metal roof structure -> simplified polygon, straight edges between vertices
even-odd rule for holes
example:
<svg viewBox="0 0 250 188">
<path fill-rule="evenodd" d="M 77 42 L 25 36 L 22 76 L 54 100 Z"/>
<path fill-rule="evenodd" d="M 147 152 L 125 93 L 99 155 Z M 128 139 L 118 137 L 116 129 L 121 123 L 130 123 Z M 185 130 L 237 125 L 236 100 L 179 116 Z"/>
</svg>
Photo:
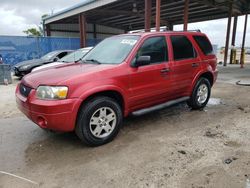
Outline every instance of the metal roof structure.
<svg viewBox="0 0 250 188">
<path fill-rule="evenodd" d="M 224 60 L 224 64 L 226 67 L 228 54 L 231 25 L 231 20 L 234 16 L 234 24 L 233 28 L 232 41 L 231 45 L 235 45 L 235 40 L 238 16 L 245 15 L 245 20 L 242 44 L 241 60 L 241 64 L 243 68 L 244 54 L 244 49 L 246 34 L 248 15 L 250 12 L 250 0 L 86 0 L 81 3 L 65 10 L 44 18 L 44 24 L 46 27 L 47 36 L 50 36 L 53 29 L 50 25 L 63 25 L 65 26 L 63 30 L 59 29 L 53 31 L 62 32 L 75 32 L 79 33 L 80 39 L 80 46 L 82 47 L 86 46 L 86 42 L 89 32 L 87 23 L 92 24 L 93 28 L 93 38 L 97 39 L 97 26 L 100 25 L 103 27 L 108 26 L 111 30 L 120 29 L 118 35 L 121 31 L 125 33 L 132 30 L 138 30 L 143 29 L 146 31 L 151 31 L 151 28 L 155 26 L 157 32 L 159 31 L 161 26 L 165 26 L 169 30 L 173 30 L 173 26 L 177 24 L 183 24 L 183 30 L 186 31 L 188 27 L 188 23 L 212 20 L 224 18 L 228 18 L 225 49 Z M 78 29 L 74 31 L 70 30 L 70 26 L 66 24 L 71 24 L 78 25 Z M 99 34 L 104 35 L 111 34 L 113 33 L 104 33 L 99 31 Z M 230 58 L 230 62 L 232 62 L 232 55 Z"/>
<path fill-rule="evenodd" d="M 85 16 L 88 23 L 93 23 L 100 24 L 117 28 L 123 29 L 127 31 L 129 30 L 144 29 L 145 9 L 145 0 L 87 0 L 82 3 L 50 16 L 44 18 L 45 24 L 56 23 L 78 23 L 78 14 L 83 13 Z M 245 0 L 189 0 L 189 16 L 188 21 L 189 23 L 209 20 L 224 18 L 227 18 L 230 8 L 230 3 L 232 3 L 232 9 L 233 15 L 243 15 L 250 12 L 250 0 Z M 161 27 L 169 24 L 174 25 L 183 23 L 183 12 L 185 4 L 185 0 L 162 0 L 161 5 Z M 155 25 L 156 5 L 155 1 L 152 1 L 152 10 L 151 23 L 153 27 Z"/>
</svg>

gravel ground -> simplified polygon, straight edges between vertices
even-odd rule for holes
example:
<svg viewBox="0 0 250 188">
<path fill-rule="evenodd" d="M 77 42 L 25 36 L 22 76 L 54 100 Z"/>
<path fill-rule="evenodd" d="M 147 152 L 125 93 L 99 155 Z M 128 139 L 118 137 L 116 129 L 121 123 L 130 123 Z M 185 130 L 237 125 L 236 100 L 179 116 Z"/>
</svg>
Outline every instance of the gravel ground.
<svg viewBox="0 0 250 188">
<path fill-rule="evenodd" d="M 96 148 L 89 148 L 82 144 L 73 133 L 57 134 L 43 131 L 21 114 L 16 108 L 14 94 L 16 84 L 5 86 L 0 86 L 1 95 L 0 100 L 0 188 L 13 187 L 50 187 L 54 188 L 65 187 L 145 187 L 194 188 L 246 188 L 246 179 L 250 177 L 250 87 L 238 86 L 234 83 L 239 80 L 250 83 L 250 65 L 243 69 L 236 65 L 225 68 L 219 67 L 220 71 L 219 78 L 212 91 L 212 98 L 206 108 L 201 111 L 192 111 L 184 103 L 176 106 L 139 117 L 130 117 L 125 119 L 124 126 L 118 136 L 112 143 Z M 7 172 L 25 178 L 21 179 L 4 173 Z"/>
</svg>

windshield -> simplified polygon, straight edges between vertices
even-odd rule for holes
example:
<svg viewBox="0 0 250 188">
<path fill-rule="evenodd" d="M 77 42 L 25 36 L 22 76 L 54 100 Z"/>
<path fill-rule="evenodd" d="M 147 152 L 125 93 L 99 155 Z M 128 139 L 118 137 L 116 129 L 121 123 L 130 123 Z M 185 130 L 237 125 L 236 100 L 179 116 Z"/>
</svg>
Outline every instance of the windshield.
<svg viewBox="0 0 250 188">
<path fill-rule="evenodd" d="M 89 50 L 85 49 L 81 49 L 76 51 L 72 53 L 71 53 L 68 55 L 67 55 L 59 60 L 59 62 L 65 62 L 67 63 L 70 62 L 68 63 L 72 62 L 79 61 L 90 49 Z"/>
<path fill-rule="evenodd" d="M 117 36 L 109 38 L 106 39 L 101 42 L 83 58 L 83 61 L 88 63 L 89 62 L 95 62 L 101 64 L 118 64 L 122 63 L 135 45 L 139 38 L 139 36 L 131 35 L 132 36 L 126 35 L 122 35 L 124 36 Z"/>
<path fill-rule="evenodd" d="M 51 52 L 41 57 L 41 59 L 48 60 L 50 60 L 53 56 L 57 54 L 59 52 L 54 52 L 56 51 L 52 52 Z"/>
</svg>

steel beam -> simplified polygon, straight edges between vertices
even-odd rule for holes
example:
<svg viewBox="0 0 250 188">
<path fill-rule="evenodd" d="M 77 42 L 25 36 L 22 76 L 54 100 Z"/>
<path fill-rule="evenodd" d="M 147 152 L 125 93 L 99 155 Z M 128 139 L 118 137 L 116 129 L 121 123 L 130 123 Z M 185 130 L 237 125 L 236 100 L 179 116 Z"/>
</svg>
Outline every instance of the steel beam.
<svg viewBox="0 0 250 188">
<path fill-rule="evenodd" d="M 238 16 L 235 16 L 234 19 L 233 31 L 232 35 L 232 39 L 231 46 L 233 47 L 234 46 L 235 48 L 235 42 L 236 36 L 237 26 Z M 230 58 L 230 64 L 234 63 L 233 62 L 233 52 L 234 54 L 233 49 L 231 49 Z"/>
<path fill-rule="evenodd" d="M 188 11 L 189 5 L 189 0 L 185 0 L 184 13 L 184 23 L 183 30 L 186 31 L 187 31 L 188 25 L 188 17 L 189 9 Z"/>
<path fill-rule="evenodd" d="M 233 31 L 232 38 L 232 43 L 231 44 L 235 46 L 236 33 L 237 29 L 238 16 L 235 16 L 234 19 Z"/>
<path fill-rule="evenodd" d="M 241 52 L 241 56 L 240 60 L 241 68 L 245 67 L 244 66 L 244 57 L 245 53 L 244 55 L 245 51 L 244 53 L 245 49 L 245 45 L 246 33 L 247 28 L 248 14 L 245 14 L 245 21 L 243 35 L 242 43 Z"/>
<path fill-rule="evenodd" d="M 160 31 L 160 21 L 161 7 L 161 0 L 156 0 L 156 21 L 155 19 L 156 25 L 156 31 Z"/>
<path fill-rule="evenodd" d="M 152 6 L 152 1 L 150 0 L 145 0 L 145 32 L 150 32 L 151 26 L 151 22 Z"/>
<path fill-rule="evenodd" d="M 205 4 L 209 6 L 215 7 L 223 11 L 230 11 L 231 8 L 229 6 L 228 8 L 228 3 L 230 2 L 226 1 L 225 1 L 221 3 L 217 3 L 213 0 L 200 0 L 196 2 L 204 5 Z M 237 14 L 241 14 L 241 11 L 233 7 L 233 4 L 232 6 L 232 11 Z"/>
<path fill-rule="evenodd" d="M 169 22 L 170 23 L 166 25 L 166 29 L 169 31 L 173 31 L 174 24 L 173 26 L 173 24 Z"/>
<path fill-rule="evenodd" d="M 189 23 L 199 22 L 204 21 L 204 16 L 208 22 L 210 20 L 215 20 L 224 18 L 229 15 L 225 13 L 217 13 L 219 12 L 215 13 L 211 16 L 212 15 L 198 15 L 194 17 L 191 17 L 190 15 L 189 19 Z M 182 24 L 183 22 L 183 20 L 171 20 L 171 22 L 172 22 L 176 25 L 178 24 Z"/>
<path fill-rule="evenodd" d="M 86 19 L 84 14 L 79 14 L 79 23 L 80 39 L 80 46 L 81 48 L 86 47 L 87 43 L 86 45 L 86 24 L 87 26 L 86 21 Z"/>
<path fill-rule="evenodd" d="M 46 36 L 51 36 L 51 32 L 50 25 L 48 24 L 46 24 Z"/>
<path fill-rule="evenodd" d="M 93 24 L 93 35 L 94 39 L 97 39 L 96 24 Z"/>
<path fill-rule="evenodd" d="M 228 16 L 227 30 L 226 39 L 225 47 L 224 60 L 224 64 L 222 65 L 227 66 L 227 60 L 228 56 L 227 58 L 228 54 L 229 44 L 230 32 L 231 26 L 232 10 L 232 2 L 230 5 L 230 8 Z"/>
<path fill-rule="evenodd" d="M 167 17 L 167 19 L 161 19 L 161 24 L 166 25 L 167 25 L 166 20 L 172 19 L 172 18 L 177 17 L 182 17 L 183 15 L 183 7 L 175 7 L 167 10 L 169 10 L 169 12 L 164 13 L 164 10 L 161 9 L 161 17 Z M 106 22 L 104 22 L 108 24 L 113 23 L 118 23 L 123 25 L 124 24 L 133 24 L 139 21 L 140 20 L 145 20 L 145 18 L 143 17 L 138 17 L 132 16 L 134 17 L 124 17 L 119 19 L 115 19 L 111 21 Z M 189 8 L 190 13 L 189 17 L 194 13 L 204 12 L 213 11 L 216 9 L 214 8 L 209 8 L 206 6 L 200 6 L 202 7 L 198 7 Z M 173 12 L 170 11 L 173 10 L 175 13 L 173 17 Z M 155 21 L 152 18 L 154 17 L 151 17 L 151 21 Z M 171 18 L 168 16 L 172 16 Z M 190 5 L 188 6 L 190 7 Z M 201 9 L 203 10 L 200 10 Z M 192 10 L 194 11 L 191 11 Z"/>
<path fill-rule="evenodd" d="M 192 16 L 197 15 L 201 13 L 203 13 L 207 14 L 209 12 L 215 12 L 217 11 L 218 13 L 218 10 L 214 8 L 208 8 L 206 9 L 193 11 L 191 12 L 190 10 L 188 17 L 189 18 Z M 171 20 L 174 20 L 175 18 L 179 18 L 184 14 L 182 13 L 178 14 L 176 11 L 175 14 L 171 16 L 169 16 L 167 17 Z M 166 14 L 162 14 L 162 16 L 167 16 Z"/>
</svg>

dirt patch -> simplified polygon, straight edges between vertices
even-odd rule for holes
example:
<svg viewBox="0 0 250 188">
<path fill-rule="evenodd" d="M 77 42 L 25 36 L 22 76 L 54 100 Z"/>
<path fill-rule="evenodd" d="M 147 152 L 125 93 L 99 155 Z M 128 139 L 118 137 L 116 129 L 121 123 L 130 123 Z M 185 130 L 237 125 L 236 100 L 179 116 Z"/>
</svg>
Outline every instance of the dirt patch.
<svg viewBox="0 0 250 188">
<path fill-rule="evenodd" d="M 21 115 L 20 111 L 17 109 L 16 105 L 15 96 L 15 92 L 16 86 L 19 80 L 14 79 L 12 84 L 6 85 L 0 85 L 1 96 L 0 99 L 0 118 L 10 118 L 14 117 L 19 116 Z"/>
<path fill-rule="evenodd" d="M 190 110 L 185 103 L 180 104 L 173 107 L 138 117 L 129 117 L 124 120 L 124 125 L 116 139 L 107 145 L 95 148 L 90 148 L 83 145 L 73 133 L 60 134 L 48 133 L 43 131 L 16 110 L 14 91 L 16 86 L 0 86 L 2 92 L 0 114 L 0 170 L 10 172 L 30 179 L 38 183 L 42 187 L 145 187 L 196 188 L 237 188 L 246 188 L 246 179 L 250 177 L 250 112 L 250 87 L 243 87 L 223 82 L 219 82 L 214 85 L 212 92 L 213 99 L 205 109 L 201 111 Z M 0 187 L 16 187 L 22 183 L 5 176 L 0 176 Z M 235 74 L 235 70 L 224 74 Z M 224 80 L 223 76 L 219 80 Z"/>
</svg>

